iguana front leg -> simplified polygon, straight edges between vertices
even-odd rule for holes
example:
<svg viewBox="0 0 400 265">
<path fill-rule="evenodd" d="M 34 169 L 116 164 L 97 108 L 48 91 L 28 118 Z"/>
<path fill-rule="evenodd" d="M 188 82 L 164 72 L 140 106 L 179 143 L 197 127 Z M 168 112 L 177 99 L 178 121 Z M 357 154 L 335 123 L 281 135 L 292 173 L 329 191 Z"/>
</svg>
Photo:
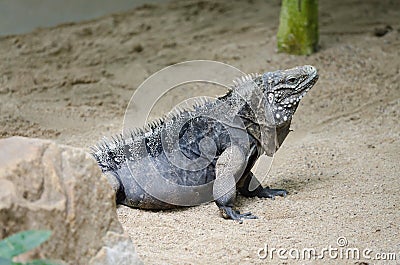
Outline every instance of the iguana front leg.
<svg viewBox="0 0 400 265">
<path fill-rule="evenodd" d="M 286 196 L 288 192 L 286 190 L 282 189 L 270 189 L 269 187 L 263 188 L 259 181 L 257 179 L 252 172 L 249 172 L 248 174 L 241 185 L 238 189 L 240 193 L 241 194 L 246 197 L 254 197 L 256 196 L 260 198 L 269 198 L 274 199 L 276 195 L 277 196 L 281 196 L 285 197 Z"/>
<path fill-rule="evenodd" d="M 245 156 L 238 146 L 231 146 L 224 151 L 217 160 L 215 171 L 216 169 L 216 178 L 213 187 L 213 197 L 220 210 L 223 217 L 227 219 L 233 219 L 242 223 L 242 219 L 253 219 L 258 218 L 249 212 L 242 214 L 238 211 L 233 210 L 234 204 L 236 197 L 236 181 L 241 177 L 246 166 Z"/>
</svg>

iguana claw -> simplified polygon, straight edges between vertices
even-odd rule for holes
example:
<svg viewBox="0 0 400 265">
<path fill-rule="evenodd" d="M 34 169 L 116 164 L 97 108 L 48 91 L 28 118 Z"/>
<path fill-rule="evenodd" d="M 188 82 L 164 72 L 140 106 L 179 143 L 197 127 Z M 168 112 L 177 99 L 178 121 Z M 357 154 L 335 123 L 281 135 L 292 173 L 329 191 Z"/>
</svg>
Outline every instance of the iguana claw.
<svg viewBox="0 0 400 265">
<path fill-rule="evenodd" d="M 254 215 L 250 212 L 242 213 L 241 215 L 240 211 L 234 210 L 230 207 L 226 207 L 222 206 L 220 209 L 224 218 L 234 220 L 241 224 L 243 223 L 243 219 L 258 219 L 258 217 Z"/>
<path fill-rule="evenodd" d="M 258 197 L 263 198 L 269 198 L 273 200 L 275 199 L 275 196 L 279 196 L 286 197 L 288 193 L 286 190 L 282 189 L 271 189 L 268 187 L 267 187 L 263 189 L 257 194 Z"/>
</svg>

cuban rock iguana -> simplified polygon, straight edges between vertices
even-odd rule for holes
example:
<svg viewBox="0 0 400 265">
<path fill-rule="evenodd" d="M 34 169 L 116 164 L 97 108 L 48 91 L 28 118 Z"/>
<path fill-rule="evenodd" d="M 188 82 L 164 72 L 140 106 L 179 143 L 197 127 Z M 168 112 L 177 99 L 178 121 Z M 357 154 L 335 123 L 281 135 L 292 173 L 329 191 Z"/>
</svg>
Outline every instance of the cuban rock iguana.
<svg viewBox="0 0 400 265">
<path fill-rule="evenodd" d="M 178 206 L 190 206 L 206 202 L 203 196 L 209 196 L 209 201 L 215 201 L 223 217 L 239 221 L 258 218 L 251 213 L 241 213 L 233 208 L 237 192 L 246 197 L 254 197 L 273 198 L 277 196 L 286 196 L 287 190 L 263 188 L 251 171 L 254 164 L 263 153 L 272 157 L 288 134 L 291 121 L 300 101 L 318 79 L 317 69 L 312 66 L 306 65 L 290 69 L 264 73 L 247 75 L 236 81 L 229 92 L 213 101 L 201 100 L 190 109 L 173 112 L 141 129 L 133 130 L 127 135 L 123 133 L 109 140 L 105 139 L 92 148 L 92 154 L 115 190 L 117 203 L 136 208 L 160 210 L 174 208 Z M 182 188 L 194 188 L 188 192 L 181 192 Z M 250 182 L 254 188 L 250 189 Z"/>
</svg>

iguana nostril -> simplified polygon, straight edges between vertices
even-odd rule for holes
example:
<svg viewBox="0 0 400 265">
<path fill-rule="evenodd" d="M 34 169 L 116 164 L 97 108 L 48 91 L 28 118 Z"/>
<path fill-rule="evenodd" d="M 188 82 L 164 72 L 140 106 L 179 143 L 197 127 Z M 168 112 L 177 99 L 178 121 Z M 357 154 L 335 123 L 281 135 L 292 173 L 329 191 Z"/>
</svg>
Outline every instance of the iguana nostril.
<svg viewBox="0 0 400 265">
<path fill-rule="evenodd" d="M 310 72 L 316 72 L 316 68 L 315 67 L 310 65 L 307 65 L 305 66 L 309 73 Z"/>
</svg>

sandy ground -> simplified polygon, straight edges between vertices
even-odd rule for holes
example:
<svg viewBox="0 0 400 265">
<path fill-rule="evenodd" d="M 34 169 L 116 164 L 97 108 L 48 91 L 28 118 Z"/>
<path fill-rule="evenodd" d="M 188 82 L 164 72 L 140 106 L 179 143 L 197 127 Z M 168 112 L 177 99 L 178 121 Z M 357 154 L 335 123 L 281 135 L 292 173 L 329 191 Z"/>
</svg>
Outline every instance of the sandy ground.
<svg viewBox="0 0 400 265">
<path fill-rule="evenodd" d="M 247 72 L 261 72 L 310 63 L 319 69 L 321 79 L 302 101 L 293 121 L 291 133 L 277 154 L 269 176 L 263 183 L 271 186 L 288 189 L 291 195 L 277 200 L 240 198 L 238 203 L 241 210 L 254 212 L 260 219 L 247 221 L 241 225 L 221 218 L 214 203 L 176 211 L 152 212 L 119 207 L 117 211 L 121 222 L 136 244 L 138 253 L 147 264 L 269 264 L 366 264 L 396 264 L 396 261 L 379 262 L 361 256 L 364 249 L 373 258 L 376 254 L 395 253 L 400 264 L 400 162 L 399 124 L 400 110 L 400 38 L 399 1 L 380 0 L 370 1 L 320 1 L 320 52 L 308 57 L 299 57 L 276 53 L 276 36 L 280 1 L 254 1 L 229 3 L 201 1 L 184 1 L 155 6 L 148 5 L 125 13 L 108 16 L 89 22 L 64 25 L 49 29 L 41 29 L 25 35 L 0 37 L 0 138 L 15 135 L 53 139 L 60 143 L 82 147 L 91 146 L 104 135 L 112 135 L 121 129 L 124 111 L 135 88 L 152 73 L 168 65 L 186 60 L 208 59 L 226 62 Z M 315 248 L 318 255 L 327 247 L 338 248 L 344 255 L 335 259 L 335 252 L 325 254 L 325 260 L 295 260 L 287 253 L 281 252 L 288 260 L 279 259 L 276 252 L 264 259 L 258 258 L 258 250 L 266 245 L 270 248 L 286 248 L 292 256 L 306 248 Z M 361 259 L 346 259 L 347 248 L 359 248 Z M 338 237 L 346 237 L 348 244 L 342 248 L 337 245 Z"/>
</svg>

